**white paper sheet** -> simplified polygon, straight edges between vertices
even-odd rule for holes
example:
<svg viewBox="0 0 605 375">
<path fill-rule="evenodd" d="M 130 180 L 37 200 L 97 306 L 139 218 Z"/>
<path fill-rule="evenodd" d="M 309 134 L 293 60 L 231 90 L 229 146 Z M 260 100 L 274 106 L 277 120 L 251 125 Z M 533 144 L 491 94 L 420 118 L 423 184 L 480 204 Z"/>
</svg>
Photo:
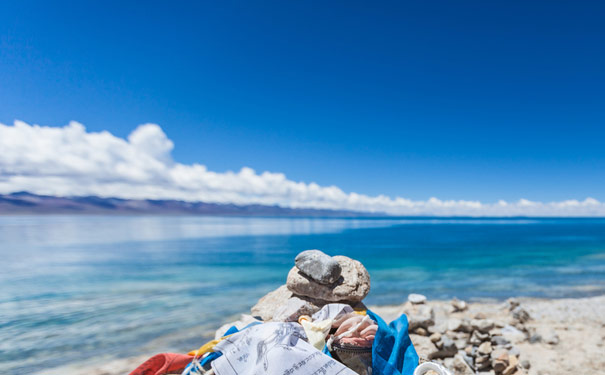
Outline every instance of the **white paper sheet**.
<svg viewBox="0 0 605 375">
<path fill-rule="evenodd" d="M 216 346 L 215 350 L 224 354 L 212 362 L 212 367 L 217 375 L 259 375 L 263 374 L 278 375 L 356 375 L 353 371 L 334 359 L 324 354 L 305 341 L 306 337 L 303 328 L 297 323 L 270 322 L 250 327 L 225 339 Z"/>
</svg>

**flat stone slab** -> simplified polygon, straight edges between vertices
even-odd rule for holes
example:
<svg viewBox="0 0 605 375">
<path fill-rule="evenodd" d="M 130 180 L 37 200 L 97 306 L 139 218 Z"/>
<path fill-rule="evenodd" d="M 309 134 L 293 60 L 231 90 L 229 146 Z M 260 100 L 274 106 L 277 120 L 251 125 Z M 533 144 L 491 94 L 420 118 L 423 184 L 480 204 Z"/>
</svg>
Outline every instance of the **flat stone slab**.
<svg viewBox="0 0 605 375">
<path fill-rule="evenodd" d="M 421 294 L 420 294 L 413 293 L 408 295 L 408 301 L 409 301 L 414 304 L 422 304 L 426 302 L 427 298 L 427 297 Z"/>
<path fill-rule="evenodd" d="M 260 299 L 255 306 L 251 307 L 251 315 L 260 318 L 264 321 L 296 321 L 300 315 L 311 315 L 321 309 L 325 303 L 324 301 L 318 301 L 307 297 L 294 295 L 284 284 L 277 289 L 269 293 Z"/>
</svg>

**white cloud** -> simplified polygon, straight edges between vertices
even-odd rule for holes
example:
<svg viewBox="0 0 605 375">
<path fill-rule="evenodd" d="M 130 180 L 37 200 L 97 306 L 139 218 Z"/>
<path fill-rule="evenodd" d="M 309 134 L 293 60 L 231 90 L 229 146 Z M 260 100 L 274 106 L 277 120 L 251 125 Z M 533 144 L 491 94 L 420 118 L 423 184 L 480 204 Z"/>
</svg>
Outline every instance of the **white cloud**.
<svg viewBox="0 0 605 375">
<path fill-rule="evenodd" d="M 139 126 L 124 140 L 105 131 L 99 133 L 87 132 L 83 125 L 75 122 L 61 128 L 31 125 L 16 120 L 13 126 L 0 124 L 0 193 L 24 191 L 40 194 L 67 196 L 91 195 L 140 199 L 167 199 L 244 204 L 252 203 L 298 207 L 357 210 L 371 212 L 385 212 L 398 215 L 543 216 L 605 216 L 605 204 L 591 198 L 582 201 L 572 200 L 544 203 L 522 199 L 516 202 L 482 203 L 478 201 L 428 199 L 427 201 L 414 201 L 400 197 L 392 198 L 383 195 L 369 196 L 356 193 L 346 193 L 336 186 L 320 186 L 316 184 L 291 181 L 284 174 L 269 172 L 258 173 L 246 166 L 238 172 L 217 173 L 200 164 L 182 164 L 172 160 L 171 153 L 174 145 L 158 125 L 146 124 Z"/>
</svg>

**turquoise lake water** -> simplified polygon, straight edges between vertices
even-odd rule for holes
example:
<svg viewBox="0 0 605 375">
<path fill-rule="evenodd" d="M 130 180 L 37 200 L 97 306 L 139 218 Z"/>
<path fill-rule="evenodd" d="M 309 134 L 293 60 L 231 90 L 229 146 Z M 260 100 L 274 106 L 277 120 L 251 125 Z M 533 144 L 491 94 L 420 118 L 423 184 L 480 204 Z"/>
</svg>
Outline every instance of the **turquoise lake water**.
<svg viewBox="0 0 605 375">
<path fill-rule="evenodd" d="M 366 304 L 391 304 L 403 302 L 410 292 L 422 293 L 431 298 L 505 298 L 513 296 L 565 297 L 599 295 L 605 293 L 605 219 L 371 219 L 172 217 L 144 216 L 0 216 L 0 372 L 10 374 L 43 373 L 42 369 L 98 358 L 115 358 L 169 351 L 185 351 L 199 346 L 220 325 L 241 312 L 247 312 L 259 297 L 283 284 L 296 254 L 302 250 L 318 248 L 332 255 L 343 254 L 362 261 L 370 272 L 372 285 Z"/>
</svg>

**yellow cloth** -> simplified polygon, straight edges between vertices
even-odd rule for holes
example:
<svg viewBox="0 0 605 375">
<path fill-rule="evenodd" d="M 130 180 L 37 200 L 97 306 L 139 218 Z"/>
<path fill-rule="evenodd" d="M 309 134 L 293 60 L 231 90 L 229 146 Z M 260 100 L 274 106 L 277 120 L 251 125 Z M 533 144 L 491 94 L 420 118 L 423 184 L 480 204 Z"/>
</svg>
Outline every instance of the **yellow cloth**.
<svg viewBox="0 0 605 375">
<path fill-rule="evenodd" d="M 299 322 L 303 327 L 308 338 L 310 344 L 317 348 L 319 351 L 323 350 L 325 343 L 325 338 L 329 332 L 333 321 L 331 318 L 320 322 L 311 322 L 311 317 L 303 315 L 299 318 Z M 188 355 L 199 357 L 209 352 L 213 352 L 214 347 L 225 338 L 231 336 L 230 334 L 219 339 L 212 340 L 202 345 L 199 349 L 190 351 Z M 357 310 L 353 312 L 363 316 L 367 315 L 366 310 Z"/>
<path fill-rule="evenodd" d="M 320 351 L 322 351 L 325 345 L 325 339 L 329 332 L 333 321 L 332 319 L 329 319 L 317 322 L 312 322 L 309 320 L 304 319 L 300 319 L 299 321 L 303 328 L 310 344 Z"/>
<path fill-rule="evenodd" d="M 206 343 L 199 348 L 200 349 L 194 350 L 189 352 L 188 355 L 199 357 L 209 352 L 213 352 L 214 347 L 220 342 L 231 335 L 227 335 L 219 339 L 212 340 Z"/>
</svg>

